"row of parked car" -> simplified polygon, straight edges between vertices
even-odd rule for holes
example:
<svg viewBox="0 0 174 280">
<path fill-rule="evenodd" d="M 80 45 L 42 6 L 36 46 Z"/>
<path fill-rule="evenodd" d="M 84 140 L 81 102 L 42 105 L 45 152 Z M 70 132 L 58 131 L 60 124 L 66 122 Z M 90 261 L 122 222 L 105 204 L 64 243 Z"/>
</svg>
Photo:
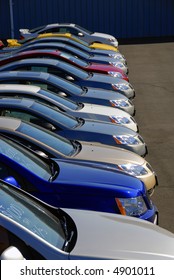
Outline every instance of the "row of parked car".
<svg viewBox="0 0 174 280">
<path fill-rule="evenodd" d="M 156 174 L 151 166 L 145 159 L 147 148 L 134 117 L 136 111 L 133 102 L 135 91 L 128 78 L 128 67 L 126 59 L 119 51 L 118 42 L 114 37 L 107 34 L 90 32 L 75 24 L 52 24 L 31 30 L 20 29 L 22 39 L 18 40 L 11 39 L 7 41 L 8 46 L 2 46 L 0 53 L 0 184 L 1 205 L 0 210 L 0 230 L 3 240 L 1 250 L 1 259 L 163 259 L 174 259 L 174 235 L 158 226 L 158 211 L 151 198 L 158 183 Z"/>
</svg>

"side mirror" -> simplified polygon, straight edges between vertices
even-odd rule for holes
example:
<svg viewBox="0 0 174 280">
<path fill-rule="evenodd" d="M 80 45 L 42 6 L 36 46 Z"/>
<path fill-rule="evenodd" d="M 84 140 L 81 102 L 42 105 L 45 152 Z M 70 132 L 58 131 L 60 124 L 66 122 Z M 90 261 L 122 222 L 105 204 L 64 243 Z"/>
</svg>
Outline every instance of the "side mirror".
<svg viewBox="0 0 174 280">
<path fill-rule="evenodd" d="M 78 36 L 83 37 L 84 35 L 84 34 L 80 32 L 79 31 Z"/>
<path fill-rule="evenodd" d="M 22 188 L 20 186 L 14 177 L 10 176 L 5 178 L 4 177 L 4 181 L 18 188 Z"/>
<path fill-rule="evenodd" d="M 66 78 L 68 81 L 74 81 L 74 78 L 71 76 L 67 75 Z"/>
<path fill-rule="evenodd" d="M 21 253 L 16 247 L 12 246 L 9 247 L 3 251 L 3 252 L 0 257 L 0 260 L 25 260 L 25 259 Z"/>
</svg>

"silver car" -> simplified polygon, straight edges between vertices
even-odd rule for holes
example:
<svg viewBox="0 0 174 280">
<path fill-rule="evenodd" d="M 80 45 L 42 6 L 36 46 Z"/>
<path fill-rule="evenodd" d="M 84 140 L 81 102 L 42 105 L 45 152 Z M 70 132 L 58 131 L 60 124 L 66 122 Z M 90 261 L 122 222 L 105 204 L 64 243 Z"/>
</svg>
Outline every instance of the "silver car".
<svg viewBox="0 0 174 280">
<path fill-rule="evenodd" d="M 37 27 L 33 29 L 19 29 L 21 39 L 36 38 L 39 34 L 48 33 L 69 33 L 81 39 L 89 44 L 96 43 L 100 43 L 104 44 L 113 45 L 114 47 L 118 47 L 118 43 L 117 39 L 113 36 L 105 33 L 93 32 L 86 29 L 76 24 L 72 23 L 52 23 L 54 24 L 50 24 Z"/>
<path fill-rule="evenodd" d="M 47 205 L 21 190 L 4 183 L 1 180 L 0 185 L 1 208 L 0 206 L 0 229 L 3 248 L 1 252 L 0 260 L 19 259 L 76 260 L 118 259 L 133 260 L 137 259 L 166 260 L 174 260 L 174 234 L 151 223 L 135 218 L 101 212 L 70 209 L 63 209 L 53 208 Z M 22 242 L 23 246 L 19 247 Z"/>
</svg>

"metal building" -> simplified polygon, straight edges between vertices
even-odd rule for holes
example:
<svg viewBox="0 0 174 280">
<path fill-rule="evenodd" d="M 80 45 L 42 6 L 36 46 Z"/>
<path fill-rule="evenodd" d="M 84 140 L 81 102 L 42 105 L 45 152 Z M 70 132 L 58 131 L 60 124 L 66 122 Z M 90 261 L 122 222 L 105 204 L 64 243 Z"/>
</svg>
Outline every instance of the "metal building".
<svg viewBox="0 0 174 280">
<path fill-rule="evenodd" d="M 0 39 L 11 38 L 19 38 L 19 28 L 32 28 L 49 23 L 60 22 L 69 22 L 76 23 L 92 31 L 102 32 L 111 34 L 118 38 L 138 38 L 149 37 L 174 36 L 174 0 L 0 0 Z"/>
</svg>

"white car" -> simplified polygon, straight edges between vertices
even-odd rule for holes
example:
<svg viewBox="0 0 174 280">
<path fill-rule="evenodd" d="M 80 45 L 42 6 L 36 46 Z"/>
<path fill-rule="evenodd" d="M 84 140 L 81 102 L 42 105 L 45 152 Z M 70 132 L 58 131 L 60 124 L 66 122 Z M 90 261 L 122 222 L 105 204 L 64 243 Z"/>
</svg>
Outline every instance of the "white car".
<svg viewBox="0 0 174 280">
<path fill-rule="evenodd" d="M 48 33 L 69 33 L 78 37 L 79 37 L 85 41 L 90 44 L 95 43 L 101 43 L 105 44 L 112 45 L 115 47 L 118 47 L 118 43 L 117 39 L 113 36 L 108 34 L 96 32 L 92 32 L 76 24 L 72 23 L 53 23 L 55 24 L 50 24 L 37 27 L 33 29 L 19 29 L 21 39 L 34 38 L 38 36 L 39 34 Z"/>
<path fill-rule="evenodd" d="M 11 84 L 0 84 L 0 96 L 11 96 L 28 97 L 37 100 L 55 107 L 55 106 L 62 111 L 66 112 L 68 115 L 85 119 L 92 119 L 112 123 L 122 125 L 133 130 L 137 132 L 138 130 L 138 126 L 134 118 L 128 113 L 120 109 L 95 104 L 81 103 L 74 103 L 74 102 L 45 89 L 43 89 L 40 87 L 31 85 Z"/>
<path fill-rule="evenodd" d="M 54 208 L 40 201 L 23 191 L 5 183 L 0 180 L 0 195 L 1 199 L 0 216 L 0 230 L 2 242 L 0 256 L 0 260 L 10 260 L 14 259 L 19 260 L 25 259 L 30 260 L 38 259 L 57 260 L 97 260 L 101 259 L 114 260 L 119 259 L 124 260 L 174 260 L 174 234 L 166 230 L 147 221 L 125 216 L 94 211 Z"/>
</svg>

